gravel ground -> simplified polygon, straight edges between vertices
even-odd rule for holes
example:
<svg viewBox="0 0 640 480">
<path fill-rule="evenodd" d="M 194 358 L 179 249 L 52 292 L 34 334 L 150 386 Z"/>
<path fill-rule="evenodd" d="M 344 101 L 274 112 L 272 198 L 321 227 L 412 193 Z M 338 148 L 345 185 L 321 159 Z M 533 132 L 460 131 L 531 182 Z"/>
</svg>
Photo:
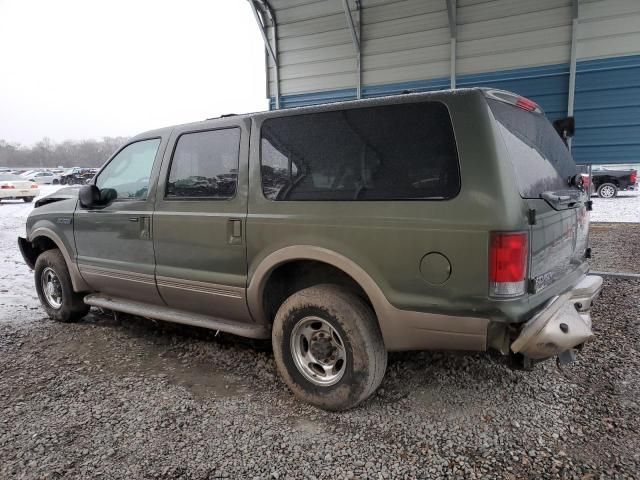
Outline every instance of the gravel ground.
<svg viewBox="0 0 640 480">
<path fill-rule="evenodd" d="M 27 205 L 0 205 L 0 299 L 0 478 L 21 478 L 208 479 L 221 478 L 508 478 L 638 478 L 640 461 L 640 281 L 608 279 L 602 297 L 593 309 L 596 337 L 579 356 L 577 362 L 560 370 L 550 361 L 537 365 L 533 372 L 511 371 L 502 357 L 489 354 L 430 353 L 391 354 L 387 375 L 378 394 L 357 409 L 336 415 L 297 402 L 276 375 L 272 354 L 260 344 L 250 344 L 229 336 L 123 316 L 116 318 L 93 311 L 82 323 L 67 325 L 50 322 L 37 305 L 29 270 L 21 263 L 14 238 L 22 229 Z M 592 239 L 597 263 L 614 237 L 619 239 L 608 255 L 631 259 L 638 240 L 637 231 L 616 230 L 612 235 L 594 225 Z M 599 262 L 592 268 L 605 269 Z"/>
<path fill-rule="evenodd" d="M 356 410 L 332 415 L 297 402 L 276 375 L 271 353 L 229 337 L 126 317 L 115 318 L 95 312 L 80 324 L 57 324 L 44 318 L 39 310 L 0 307 L 0 315 L 15 321 L 0 322 L 0 478 L 187 478 L 191 479 L 242 478 L 634 478 L 640 470 L 640 331 L 640 281 L 607 280 L 606 290 L 594 311 L 596 339 L 585 348 L 577 362 L 558 371 L 553 362 L 540 363 L 533 372 L 510 371 L 501 357 L 486 354 L 408 353 L 391 355 L 388 373 L 378 394 Z"/>
<path fill-rule="evenodd" d="M 640 223 L 591 223 L 589 237 L 592 253 L 591 268 L 596 271 L 630 273 L 640 273 Z"/>
</svg>

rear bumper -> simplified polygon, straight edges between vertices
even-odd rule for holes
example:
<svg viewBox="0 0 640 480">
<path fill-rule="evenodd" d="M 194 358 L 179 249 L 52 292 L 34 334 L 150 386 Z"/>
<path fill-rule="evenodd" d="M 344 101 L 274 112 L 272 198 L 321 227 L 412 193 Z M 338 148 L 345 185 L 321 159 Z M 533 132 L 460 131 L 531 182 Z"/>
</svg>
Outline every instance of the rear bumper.
<svg viewBox="0 0 640 480">
<path fill-rule="evenodd" d="M 549 300 L 545 308 L 525 323 L 517 339 L 512 343 L 511 348 L 515 353 L 520 353 L 532 359 L 543 359 L 555 356 L 579 346 L 593 336 L 590 312 L 591 305 L 602 289 L 603 277 L 595 276 L 585 276 L 572 290 Z"/>
</svg>

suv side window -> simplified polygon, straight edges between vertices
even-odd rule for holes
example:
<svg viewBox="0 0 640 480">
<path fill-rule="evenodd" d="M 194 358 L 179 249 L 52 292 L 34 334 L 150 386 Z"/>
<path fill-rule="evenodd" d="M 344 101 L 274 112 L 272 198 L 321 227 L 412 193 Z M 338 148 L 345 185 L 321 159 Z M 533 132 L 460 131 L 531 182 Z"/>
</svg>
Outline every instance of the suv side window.
<svg viewBox="0 0 640 480">
<path fill-rule="evenodd" d="M 456 145 L 450 117 L 446 106 L 438 101 L 370 107 L 289 116 L 269 119 L 262 125 L 261 154 L 262 187 L 265 197 L 274 200 L 380 200 L 447 199 L 456 196 L 461 186 Z"/>
<path fill-rule="evenodd" d="M 236 190 L 240 142 L 240 128 L 228 128 L 217 130 L 187 133 L 180 136 L 174 151 L 167 184 L 166 198 L 192 198 L 229 199 L 234 197 Z"/>
<path fill-rule="evenodd" d="M 138 141 L 127 146 L 116 155 L 99 174 L 96 180 L 96 186 L 100 189 L 110 188 L 116 190 L 118 199 L 128 199 L 143 200 L 147 198 L 151 172 L 161 139 L 154 139 Z"/>
</svg>

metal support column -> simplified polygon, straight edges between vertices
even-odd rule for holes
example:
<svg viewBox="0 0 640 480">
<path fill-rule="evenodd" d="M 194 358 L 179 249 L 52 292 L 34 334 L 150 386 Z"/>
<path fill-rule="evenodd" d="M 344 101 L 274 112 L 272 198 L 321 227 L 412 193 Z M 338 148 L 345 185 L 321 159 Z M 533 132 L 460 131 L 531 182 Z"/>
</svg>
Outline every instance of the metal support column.
<svg viewBox="0 0 640 480">
<path fill-rule="evenodd" d="M 356 94 L 358 99 L 360 99 L 362 95 L 361 80 L 361 48 L 359 30 L 360 32 L 360 0 L 355 1 L 358 18 L 358 30 L 356 30 L 348 0 L 343 0 L 343 7 L 347 20 L 347 24 L 350 31 L 356 55 L 356 71 L 357 79 Z"/>
<path fill-rule="evenodd" d="M 456 52 L 457 30 L 456 9 L 456 0 L 446 0 L 447 11 L 448 15 L 450 35 L 451 36 L 450 43 L 450 89 L 456 89 Z"/>
<path fill-rule="evenodd" d="M 279 66 L 277 44 L 277 23 L 273 11 L 266 0 L 248 0 L 261 33 L 266 49 L 274 64 L 275 68 L 274 80 L 275 88 L 275 108 L 280 109 Z M 266 30 L 267 26 L 266 15 L 271 23 L 272 41 L 269 40 Z M 260 12 L 256 3 L 260 4 Z"/>
<path fill-rule="evenodd" d="M 568 95 L 567 116 L 574 116 L 575 89 L 577 64 L 577 34 L 579 18 L 578 0 L 573 0 L 572 8 L 573 12 L 570 58 L 569 82 Z M 567 142 L 568 147 L 571 151 L 572 141 L 570 137 Z"/>
</svg>

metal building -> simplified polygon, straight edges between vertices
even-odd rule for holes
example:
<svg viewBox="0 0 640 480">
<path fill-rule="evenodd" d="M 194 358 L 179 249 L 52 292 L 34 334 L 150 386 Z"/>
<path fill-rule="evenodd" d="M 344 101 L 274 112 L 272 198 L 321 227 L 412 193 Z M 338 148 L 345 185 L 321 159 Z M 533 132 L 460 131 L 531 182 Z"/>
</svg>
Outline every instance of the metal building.
<svg viewBox="0 0 640 480">
<path fill-rule="evenodd" d="M 573 114 L 576 119 L 576 136 L 573 142 L 573 153 L 578 163 L 640 163 L 640 0 L 249 0 L 265 39 L 267 74 L 267 93 L 273 109 L 400 93 L 405 90 L 424 91 L 455 87 L 490 86 L 513 91 L 537 101 L 551 119 Z"/>
</svg>

